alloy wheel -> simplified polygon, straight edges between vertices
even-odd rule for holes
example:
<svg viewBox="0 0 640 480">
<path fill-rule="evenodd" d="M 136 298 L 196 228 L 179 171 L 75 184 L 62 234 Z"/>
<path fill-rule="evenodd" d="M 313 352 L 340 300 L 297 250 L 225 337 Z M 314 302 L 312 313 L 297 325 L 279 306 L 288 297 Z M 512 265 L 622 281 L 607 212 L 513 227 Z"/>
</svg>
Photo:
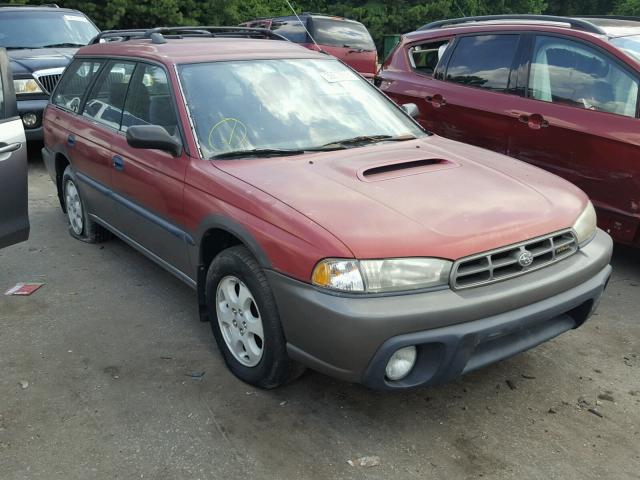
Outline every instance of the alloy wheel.
<svg viewBox="0 0 640 480">
<path fill-rule="evenodd" d="M 249 288 L 241 280 L 234 276 L 226 276 L 218 284 L 216 295 L 216 308 L 218 323 L 227 347 L 237 361 L 247 367 L 254 367 L 259 364 L 264 352 L 264 334 L 261 316 L 256 302 Z"/>
</svg>

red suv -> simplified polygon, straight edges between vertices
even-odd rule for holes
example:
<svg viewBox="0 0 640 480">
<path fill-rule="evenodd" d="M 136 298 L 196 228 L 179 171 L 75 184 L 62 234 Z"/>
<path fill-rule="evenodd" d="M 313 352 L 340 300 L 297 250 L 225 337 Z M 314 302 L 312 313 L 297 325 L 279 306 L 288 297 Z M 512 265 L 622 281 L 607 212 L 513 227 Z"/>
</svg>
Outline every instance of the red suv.
<svg viewBox="0 0 640 480">
<path fill-rule="evenodd" d="M 269 40 L 272 31 L 231 28 L 186 27 L 102 33 L 93 45 L 80 49 L 58 85 L 45 112 L 45 162 L 57 189 L 74 237 L 94 243 L 115 234 L 197 290 L 202 319 L 210 320 L 217 343 L 230 370 L 242 380 L 266 388 L 279 386 L 301 372 L 301 364 L 348 381 L 361 382 L 373 388 L 397 389 L 442 382 L 529 348 L 582 324 L 594 311 L 610 275 L 611 238 L 596 228 L 595 211 L 582 191 L 554 175 L 491 152 L 429 134 L 371 84 L 337 60 L 286 41 Z"/>
<path fill-rule="evenodd" d="M 300 44 L 312 50 L 322 50 L 338 58 L 367 78 L 372 80 L 378 68 L 378 59 L 376 47 L 372 38 L 366 27 L 359 22 L 341 17 L 320 14 L 304 13 L 297 16 L 293 16 L 259 19 L 244 23 L 241 26 L 264 28 L 270 29 L 293 42 Z"/>
<path fill-rule="evenodd" d="M 640 21 L 618 18 L 569 18 L 525 15 L 466 18 L 435 22 L 405 36 L 384 64 L 377 80 L 383 91 L 400 103 L 413 102 L 419 106 L 419 123 L 437 134 L 497 151 L 544 168 L 565 178 L 584 190 L 592 199 L 599 214 L 600 227 L 610 232 L 618 242 L 640 246 L 640 122 L 638 118 L 638 90 L 640 82 Z"/>
</svg>

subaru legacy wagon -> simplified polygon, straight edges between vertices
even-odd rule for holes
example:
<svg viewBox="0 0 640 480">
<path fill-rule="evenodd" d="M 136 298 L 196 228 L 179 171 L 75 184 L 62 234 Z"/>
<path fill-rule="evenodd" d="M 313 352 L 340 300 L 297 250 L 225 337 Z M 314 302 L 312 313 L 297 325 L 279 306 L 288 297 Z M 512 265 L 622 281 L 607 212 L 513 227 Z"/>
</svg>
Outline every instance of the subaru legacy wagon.
<svg viewBox="0 0 640 480">
<path fill-rule="evenodd" d="M 45 145 L 43 155 L 74 237 L 89 242 L 105 241 L 113 233 L 198 291 L 201 319 L 210 321 L 217 344 L 230 370 L 244 382 L 273 389 L 296 377 L 306 366 L 341 379 L 380 389 L 398 389 L 441 383 L 527 349 L 583 324 L 592 314 L 610 277 L 611 238 L 596 227 L 596 212 L 584 193 L 563 179 L 504 156 L 426 133 L 411 117 L 416 105 L 397 106 L 368 82 L 333 57 L 298 46 L 267 30 L 201 27 L 101 33 L 95 44 L 80 49 L 60 82 L 45 113 Z"/>
</svg>

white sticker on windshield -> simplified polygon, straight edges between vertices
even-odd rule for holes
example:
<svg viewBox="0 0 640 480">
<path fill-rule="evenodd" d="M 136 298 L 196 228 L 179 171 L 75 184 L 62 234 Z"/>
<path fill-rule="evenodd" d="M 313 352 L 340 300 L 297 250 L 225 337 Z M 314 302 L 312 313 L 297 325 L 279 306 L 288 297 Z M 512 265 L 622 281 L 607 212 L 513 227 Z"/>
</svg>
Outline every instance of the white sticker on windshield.
<svg viewBox="0 0 640 480">
<path fill-rule="evenodd" d="M 357 80 L 357 76 L 352 73 L 353 72 L 347 71 L 340 72 L 325 72 L 320 74 L 327 82 L 331 83 L 335 83 L 349 81 L 353 81 Z"/>
<path fill-rule="evenodd" d="M 88 23 L 88 19 L 87 18 L 83 16 L 73 15 L 64 15 L 64 19 L 68 21 L 75 21 Z"/>
</svg>

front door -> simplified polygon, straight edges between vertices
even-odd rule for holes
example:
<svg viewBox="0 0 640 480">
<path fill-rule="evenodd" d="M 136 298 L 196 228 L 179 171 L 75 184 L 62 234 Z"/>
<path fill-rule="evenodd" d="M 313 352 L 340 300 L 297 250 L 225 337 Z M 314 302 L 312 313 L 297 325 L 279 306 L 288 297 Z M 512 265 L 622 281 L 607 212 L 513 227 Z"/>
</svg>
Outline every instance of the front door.
<svg viewBox="0 0 640 480">
<path fill-rule="evenodd" d="M 12 77 L 5 49 L 0 49 L 0 248 L 24 241 L 28 239 L 30 228 L 28 216 L 27 163 L 27 147 L 22 122 L 17 112 L 16 101 Z"/>
<path fill-rule="evenodd" d="M 112 162 L 112 183 L 114 192 L 119 200 L 117 213 L 112 225 L 165 263 L 181 277 L 181 273 L 190 271 L 187 245 L 194 242 L 183 227 L 183 196 L 187 157 L 185 153 L 178 157 L 159 150 L 136 149 L 129 146 L 125 137 L 126 130 L 133 125 L 158 125 L 164 127 L 172 136 L 181 137 L 176 109 L 166 71 L 159 65 L 139 63 L 132 75 L 124 107 L 120 134 L 114 136 L 111 148 Z"/>
<path fill-rule="evenodd" d="M 523 82 L 528 86 L 526 98 L 514 98 L 512 109 L 513 121 L 508 150 L 510 155 L 543 168 L 565 178 L 579 187 L 590 196 L 599 213 L 599 226 L 608 231 L 620 242 L 632 244 L 639 234 L 640 212 L 640 121 L 637 117 L 637 107 L 639 96 L 639 81 L 636 74 L 617 59 L 585 43 L 564 37 L 541 35 L 532 37 L 531 71 Z"/>
</svg>

